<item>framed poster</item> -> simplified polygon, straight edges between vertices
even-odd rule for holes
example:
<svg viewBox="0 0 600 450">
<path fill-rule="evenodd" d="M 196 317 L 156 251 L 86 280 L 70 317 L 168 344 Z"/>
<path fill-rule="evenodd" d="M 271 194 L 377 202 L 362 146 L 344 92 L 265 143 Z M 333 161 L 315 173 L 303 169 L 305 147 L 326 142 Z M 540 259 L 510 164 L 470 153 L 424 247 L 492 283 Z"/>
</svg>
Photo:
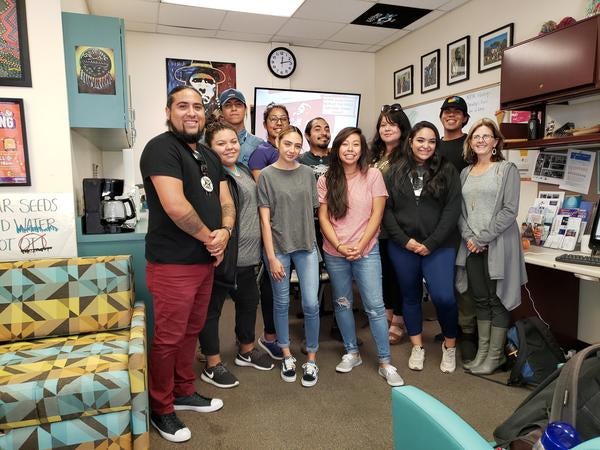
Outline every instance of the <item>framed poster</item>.
<svg viewBox="0 0 600 450">
<path fill-rule="evenodd" d="M 470 66 L 469 62 L 470 54 L 470 36 L 466 36 L 448 44 L 447 47 L 447 84 L 450 85 L 464 81 L 469 79 Z"/>
<path fill-rule="evenodd" d="M 513 44 L 514 24 L 511 23 L 483 35 L 479 36 L 479 59 L 479 73 L 494 69 L 500 67 L 502 58 L 503 51 Z"/>
<path fill-rule="evenodd" d="M 424 93 L 439 89 L 440 85 L 439 79 L 440 75 L 440 68 L 439 64 L 440 58 L 440 50 L 438 49 L 425 55 L 421 56 L 421 93 Z"/>
<path fill-rule="evenodd" d="M 201 94 L 207 117 L 220 107 L 218 100 L 220 93 L 227 89 L 236 87 L 236 68 L 235 63 L 233 63 L 166 58 L 167 82 L 167 93 L 177 86 L 182 85 L 192 86 Z"/>
<path fill-rule="evenodd" d="M 29 59 L 29 54 L 27 32 L 27 26 L 25 4 L 25 0 L 0 0 L 0 86 L 11 86 L 32 87 Z"/>
<path fill-rule="evenodd" d="M 0 186 L 30 186 L 31 184 L 28 155 L 27 146 L 23 104 L 22 99 L 0 98 Z"/>
<path fill-rule="evenodd" d="M 394 72 L 394 98 L 397 99 L 409 95 L 413 94 L 413 65 L 410 65 Z"/>
<path fill-rule="evenodd" d="M 78 88 L 78 93 L 106 95 L 116 95 L 115 66 L 115 61 L 114 50 L 110 48 L 87 46 L 79 45 L 75 47 L 75 64 Z"/>
</svg>

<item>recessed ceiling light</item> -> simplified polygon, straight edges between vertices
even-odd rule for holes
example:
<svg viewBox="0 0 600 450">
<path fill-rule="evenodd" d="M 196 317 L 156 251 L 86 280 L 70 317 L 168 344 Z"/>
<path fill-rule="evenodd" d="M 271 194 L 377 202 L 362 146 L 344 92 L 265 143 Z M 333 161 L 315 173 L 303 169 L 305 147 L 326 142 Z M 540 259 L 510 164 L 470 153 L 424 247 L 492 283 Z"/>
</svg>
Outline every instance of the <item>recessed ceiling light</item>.
<svg viewBox="0 0 600 450">
<path fill-rule="evenodd" d="M 214 9 L 277 16 L 291 17 L 305 0 L 260 0 L 256 1 L 242 0 L 221 0 L 217 1 L 213 0 L 161 0 L 162 3 L 166 3 Z"/>
</svg>

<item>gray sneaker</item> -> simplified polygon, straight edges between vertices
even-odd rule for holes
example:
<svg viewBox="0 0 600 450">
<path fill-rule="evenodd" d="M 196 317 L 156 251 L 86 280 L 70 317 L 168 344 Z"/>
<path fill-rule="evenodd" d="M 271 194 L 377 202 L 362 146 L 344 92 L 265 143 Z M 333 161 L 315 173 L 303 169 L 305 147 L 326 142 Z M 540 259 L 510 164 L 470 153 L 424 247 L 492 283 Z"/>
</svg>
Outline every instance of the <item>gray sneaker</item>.
<svg viewBox="0 0 600 450">
<path fill-rule="evenodd" d="M 222 363 L 218 363 L 217 365 L 209 368 L 210 367 L 206 366 L 201 375 L 201 380 L 220 388 L 231 388 L 239 385 L 239 381 Z"/>
<path fill-rule="evenodd" d="M 397 369 L 393 366 L 389 365 L 384 367 L 380 367 L 378 371 L 379 375 L 383 377 L 390 386 L 403 386 L 405 383 L 401 376 L 397 373 Z"/>
<path fill-rule="evenodd" d="M 441 372 L 446 373 L 453 373 L 456 368 L 456 347 L 450 348 L 446 348 L 443 342 L 442 344 L 442 359 L 440 364 L 440 368 Z"/>
<path fill-rule="evenodd" d="M 408 366 L 411 370 L 415 370 L 419 371 L 423 370 L 424 363 L 425 357 L 425 348 L 418 346 L 413 346 L 408 362 Z"/>
<path fill-rule="evenodd" d="M 256 369 L 266 371 L 271 370 L 274 366 L 274 365 L 269 355 L 255 348 L 250 351 L 246 353 L 238 353 L 234 361 L 236 365 L 240 366 L 249 367 L 253 367 Z"/>
<path fill-rule="evenodd" d="M 346 373 L 351 372 L 353 368 L 362 364 L 362 360 L 359 353 L 349 353 L 343 355 L 341 362 L 336 366 L 336 371 L 342 373 Z"/>
</svg>

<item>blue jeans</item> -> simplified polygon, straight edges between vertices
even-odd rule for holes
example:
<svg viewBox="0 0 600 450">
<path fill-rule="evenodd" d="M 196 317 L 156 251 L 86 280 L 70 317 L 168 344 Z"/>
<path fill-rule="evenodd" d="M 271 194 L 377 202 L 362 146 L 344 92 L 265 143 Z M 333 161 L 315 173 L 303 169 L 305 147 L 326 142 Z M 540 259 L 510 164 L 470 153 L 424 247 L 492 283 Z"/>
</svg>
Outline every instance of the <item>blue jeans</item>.
<svg viewBox="0 0 600 450">
<path fill-rule="evenodd" d="M 425 279 L 431 299 L 436 309 L 437 315 L 443 334 L 446 338 L 455 338 L 457 333 L 458 311 L 454 289 L 456 249 L 452 248 L 438 248 L 427 256 L 422 256 L 410 251 L 390 240 L 388 244 L 389 252 L 403 296 L 403 309 L 405 323 L 409 336 L 414 336 L 422 333 L 422 309 L 423 279 Z"/>
<path fill-rule="evenodd" d="M 275 254 L 285 269 L 285 277 L 279 281 L 273 279 L 268 268 L 268 260 L 266 263 L 271 281 L 273 296 L 273 314 L 278 343 L 283 348 L 289 347 L 289 325 L 288 318 L 290 298 L 289 292 L 290 278 L 290 266 L 292 260 L 298 276 L 300 287 L 305 329 L 306 346 L 307 352 L 317 352 L 319 345 L 319 333 L 320 323 L 318 298 L 319 272 L 318 253 L 315 246 L 311 251 L 300 250 L 285 254 Z"/>
<path fill-rule="evenodd" d="M 334 256 L 324 253 L 326 268 L 329 274 L 332 291 L 333 305 L 337 322 L 344 341 L 344 345 L 347 353 L 358 353 L 353 307 L 352 280 L 356 280 L 361 296 L 363 306 L 368 318 L 372 335 L 376 344 L 380 363 L 390 363 L 390 348 L 388 338 L 388 329 L 382 293 L 382 270 L 378 244 L 376 244 L 368 255 L 354 261 L 349 261 L 342 257 Z"/>
</svg>

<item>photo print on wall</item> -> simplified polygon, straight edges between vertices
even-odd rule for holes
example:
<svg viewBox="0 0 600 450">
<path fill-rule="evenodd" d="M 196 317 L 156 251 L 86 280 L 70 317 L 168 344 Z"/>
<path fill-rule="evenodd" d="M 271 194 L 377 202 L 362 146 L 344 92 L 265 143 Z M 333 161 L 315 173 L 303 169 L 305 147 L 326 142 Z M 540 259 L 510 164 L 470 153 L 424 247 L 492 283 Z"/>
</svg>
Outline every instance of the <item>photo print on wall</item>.
<svg viewBox="0 0 600 450">
<path fill-rule="evenodd" d="M 394 98 L 397 99 L 409 95 L 413 94 L 413 65 L 410 65 L 394 72 Z"/>
<path fill-rule="evenodd" d="M 511 23 L 483 35 L 479 37 L 479 71 L 480 73 L 500 67 L 502 59 L 503 50 L 513 45 L 514 25 L 515 24 Z"/>
<path fill-rule="evenodd" d="M 421 56 L 421 93 L 429 92 L 440 88 L 440 68 L 439 64 L 440 58 L 440 50 L 438 49 L 425 55 Z"/>
<path fill-rule="evenodd" d="M 447 84 L 450 85 L 469 79 L 470 65 L 469 61 L 470 55 L 470 36 L 465 36 L 447 45 Z"/>
<path fill-rule="evenodd" d="M 201 94 L 207 117 L 219 108 L 218 99 L 220 93 L 229 88 L 236 88 L 236 67 L 235 63 L 166 58 L 167 82 L 167 93 L 177 86 L 182 85 L 192 86 Z"/>
</svg>

